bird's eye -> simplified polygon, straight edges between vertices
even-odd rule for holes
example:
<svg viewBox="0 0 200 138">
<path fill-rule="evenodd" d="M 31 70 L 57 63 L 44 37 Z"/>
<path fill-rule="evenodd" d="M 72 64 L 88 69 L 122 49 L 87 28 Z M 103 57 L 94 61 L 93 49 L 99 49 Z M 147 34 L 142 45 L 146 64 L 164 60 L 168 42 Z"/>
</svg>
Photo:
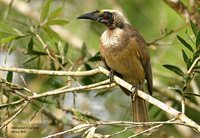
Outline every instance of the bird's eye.
<svg viewBox="0 0 200 138">
<path fill-rule="evenodd" d="M 105 13 L 104 16 L 103 16 L 105 20 L 109 20 L 111 18 L 111 14 L 109 13 Z"/>
</svg>

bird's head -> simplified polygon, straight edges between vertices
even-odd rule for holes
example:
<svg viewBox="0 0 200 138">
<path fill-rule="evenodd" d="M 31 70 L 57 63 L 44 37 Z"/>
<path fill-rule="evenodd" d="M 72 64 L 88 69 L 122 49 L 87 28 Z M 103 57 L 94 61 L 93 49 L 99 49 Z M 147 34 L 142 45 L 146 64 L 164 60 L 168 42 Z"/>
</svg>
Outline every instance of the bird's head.
<svg viewBox="0 0 200 138">
<path fill-rule="evenodd" d="M 77 19 L 88 19 L 99 22 L 105 25 L 110 29 L 113 29 L 119 27 L 117 28 L 122 28 L 124 24 L 124 21 L 122 13 L 118 11 L 114 10 L 97 10 L 87 13 L 84 14 L 78 17 Z"/>
</svg>

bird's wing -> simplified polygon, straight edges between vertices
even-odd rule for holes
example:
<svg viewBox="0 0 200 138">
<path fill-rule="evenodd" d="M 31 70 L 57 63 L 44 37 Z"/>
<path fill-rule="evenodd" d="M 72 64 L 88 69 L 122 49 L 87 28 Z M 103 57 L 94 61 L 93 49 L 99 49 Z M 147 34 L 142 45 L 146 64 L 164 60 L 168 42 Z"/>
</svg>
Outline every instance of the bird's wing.
<svg viewBox="0 0 200 138">
<path fill-rule="evenodd" d="M 147 81 L 147 87 L 150 94 L 152 95 L 153 84 L 152 77 L 152 73 L 150 61 L 150 58 L 146 43 L 144 39 L 135 29 L 130 26 L 129 25 L 128 30 L 131 34 L 131 40 L 132 38 L 134 42 L 135 41 L 137 47 L 138 45 L 140 60 L 145 72 L 145 78 Z"/>
<path fill-rule="evenodd" d="M 104 64 L 109 71 L 111 70 L 111 69 L 106 62 L 105 58 L 101 55 L 101 58 Z"/>
</svg>

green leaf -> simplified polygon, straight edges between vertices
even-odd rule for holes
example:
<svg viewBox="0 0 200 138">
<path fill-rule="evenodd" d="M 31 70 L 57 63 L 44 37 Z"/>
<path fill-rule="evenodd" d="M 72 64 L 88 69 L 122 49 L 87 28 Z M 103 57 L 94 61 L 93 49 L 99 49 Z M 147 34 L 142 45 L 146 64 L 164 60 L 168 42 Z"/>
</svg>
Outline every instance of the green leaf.
<svg viewBox="0 0 200 138">
<path fill-rule="evenodd" d="M 189 58 L 188 57 L 184 50 L 182 50 L 182 55 L 185 63 L 187 67 L 188 70 L 189 68 L 190 67 L 192 63 L 191 64 L 191 59 Z"/>
<path fill-rule="evenodd" d="M 99 119 L 91 115 L 86 114 L 82 113 L 79 111 L 73 108 L 72 109 L 73 115 L 75 116 L 77 120 L 85 122 L 89 123 L 88 122 L 96 121 L 99 121 Z"/>
<path fill-rule="evenodd" d="M 65 57 L 67 55 L 68 49 L 69 48 L 68 43 L 65 43 L 64 47 L 64 51 Z"/>
<path fill-rule="evenodd" d="M 84 65 L 87 71 L 88 70 L 92 70 L 92 68 L 89 64 L 85 63 L 84 64 Z"/>
<path fill-rule="evenodd" d="M 44 30 L 50 38 L 54 39 L 59 40 L 61 39 L 59 35 L 48 26 L 44 26 L 43 28 Z"/>
<path fill-rule="evenodd" d="M 170 70 L 178 75 L 183 77 L 184 75 L 183 71 L 179 68 L 175 66 L 171 65 L 166 65 L 168 64 L 162 66 L 164 66 L 164 67 Z"/>
<path fill-rule="evenodd" d="M 64 25 L 68 23 L 68 21 L 64 19 L 53 19 L 49 20 L 44 24 L 49 25 Z"/>
<path fill-rule="evenodd" d="M 191 45 L 187 43 L 184 39 L 177 35 L 178 40 L 187 48 L 192 52 L 194 52 L 193 48 L 190 46 Z"/>
<path fill-rule="evenodd" d="M 0 43 L 7 43 L 19 37 L 17 36 L 11 35 L 11 36 L 4 38 L 0 39 Z"/>
<path fill-rule="evenodd" d="M 33 39 L 31 38 L 28 44 L 27 54 L 31 54 L 33 50 Z"/>
<path fill-rule="evenodd" d="M 200 47 L 200 31 L 198 31 L 198 33 L 196 37 L 196 48 L 199 49 Z"/>
<path fill-rule="evenodd" d="M 32 53 L 32 55 L 36 55 L 40 56 L 43 55 L 47 55 L 47 53 L 39 51 L 37 51 L 33 50 Z"/>
<path fill-rule="evenodd" d="M 49 15 L 49 19 L 52 19 L 57 17 L 61 14 L 62 8 L 63 7 L 60 7 L 56 9 Z"/>
<path fill-rule="evenodd" d="M 101 59 L 101 57 L 100 52 L 97 52 L 94 56 L 88 59 L 88 61 L 95 62 L 96 61 L 100 61 Z"/>
<path fill-rule="evenodd" d="M 187 63 L 188 59 L 188 57 L 184 50 L 182 48 L 182 55 L 185 63 Z"/>
<path fill-rule="evenodd" d="M 198 55 L 200 55 L 200 47 L 195 53 Z"/>
<path fill-rule="evenodd" d="M 174 90 L 180 94 L 183 93 L 182 88 L 180 86 L 176 85 L 174 86 L 168 87 L 168 89 Z"/>
<path fill-rule="evenodd" d="M 64 49 L 62 43 L 59 41 L 57 45 L 56 44 L 60 57 L 61 55 L 61 62 L 59 63 L 63 64 L 65 62 L 64 59 Z"/>
<path fill-rule="evenodd" d="M 25 60 L 24 64 L 23 62 L 24 65 L 27 64 L 37 58 L 38 58 L 38 55 L 31 57 Z"/>
<path fill-rule="evenodd" d="M 199 29 L 196 24 L 195 24 L 191 21 L 190 20 L 190 24 L 193 32 L 196 37 L 197 35 L 197 34 L 199 30 Z"/>
<path fill-rule="evenodd" d="M 9 71 L 7 74 L 7 78 L 6 79 L 8 82 L 12 82 L 13 76 L 13 72 Z"/>
<path fill-rule="evenodd" d="M 81 51 L 82 56 L 84 59 L 87 55 L 87 48 L 85 43 L 83 43 Z"/>
<path fill-rule="evenodd" d="M 195 64 L 194 69 L 200 69 L 200 65 L 196 65 Z"/>
<path fill-rule="evenodd" d="M 4 34 L 2 33 L 6 34 L 10 34 L 12 35 L 19 36 L 23 34 L 18 30 L 17 29 L 12 27 L 7 24 L 0 22 L 0 33 Z"/>
<path fill-rule="evenodd" d="M 41 22 L 45 21 L 48 17 L 49 10 L 51 2 L 51 0 L 47 0 L 44 4 L 42 8 L 42 10 L 40 16 L 40 20 Z"/>
<path fill-rule="evenodd" d="M 56 70 L 56 67 L 54 62 L 51 58 L 50 63 L 50 70 Z"/>
</svg>

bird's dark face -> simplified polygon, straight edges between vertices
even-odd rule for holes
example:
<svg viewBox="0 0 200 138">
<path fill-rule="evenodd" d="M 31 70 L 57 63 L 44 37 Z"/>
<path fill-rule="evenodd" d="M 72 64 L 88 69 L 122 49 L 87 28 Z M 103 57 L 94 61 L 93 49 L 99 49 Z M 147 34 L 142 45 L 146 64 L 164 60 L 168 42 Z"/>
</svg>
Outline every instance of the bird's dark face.
<svg viewBox="0 0 200 138">
<path fill-rule="evenodd" d="M 109 11 L 99 10 L 95 10 L 97 11 L 90 12 L 82 15 L 77 18 L 78 19 L 88 19 L 99 22 L 105 25 L 109 28 L 112 28 L 114 19 L 113 14 L 113 13 Z"/>
</svg>

